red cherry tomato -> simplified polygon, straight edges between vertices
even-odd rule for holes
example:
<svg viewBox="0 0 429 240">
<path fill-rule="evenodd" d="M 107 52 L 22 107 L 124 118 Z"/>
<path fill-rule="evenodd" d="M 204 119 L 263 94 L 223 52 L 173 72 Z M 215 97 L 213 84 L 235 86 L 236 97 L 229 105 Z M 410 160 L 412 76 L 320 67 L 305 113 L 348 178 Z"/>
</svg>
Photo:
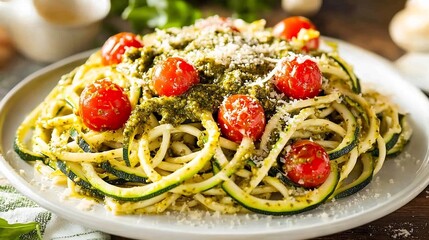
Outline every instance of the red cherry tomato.
<svg viewBox="0 0 429 240">
<path fill-rule="evenodd" d="M 273 34 L 276 36 L 281 37 L 287 40 L 291 40 L 295 37 L 296 38 L 301 29 L 312 29 L 316 30 L 315 25 L 307 18 L 300 16 L 294 16 L 285 19 L 278 23 L 273 27 Z M 319 48 L 319 37 L 308 40 L 304 50 L 311 50 Z"/>
<path fill-rule="evenodd" d="M 122 56 L 127 48 L 131 47 L 140 48 L 144 45 L 140 42 L 135 34 L 127 32 L 122 32 L 117 34 L 110 37 L 104 44 L 101 49 L 102 61 L 102 65 L 108 65 L 117 64 L 122 61 Z"/>
<path fill-rule="evenodd" d="M 244 136 L 249 137 L 254 140 L 260 139 L 265 127 L 265 114 L 262 106 L 259 101 L 249 96 L 237 94 L 238 95 L 232 95 L 225 99 L 219 108 L 218 117 L 218 121 L 222 133 L 229 139 L 236 142 L 240 142 Z"/>
<path fill-rule="evenodd" d="M 329 156 L 323 147 L 316 143 L 308 140 L 301 140 L 292 144 L 290 151 L 286 154 L 283 169 L 287 177 L 292 181 L 304 187 L 309 188 L 320 186 L 328 177 L 330 173 L 330 169 Z"/>
<path fill-rule="evenodd" d="M 194 67 L 183 59 L 178 57 L 170 57 L 163 62 L 155 66 L 152 78 L 153 83 L 153 87 L 156 93 L 161 96 L 177 96 L 182 94 L 189 90 L 195 84 L 199 83 L 199 77 L 198 73 Z"/>
<path fill-rule="evenodd" d="M 85 87 L 80 96 L 79 103 L 79 114 L 82 118 L 85 125 L 89 128 L 96 131 L 113 130 L 121 128 L 128 119 L 131 112 L 131 105 L 128 97 L 123 91 L 121 87 L 107 79 L 100 79 L 102 80 L 97 80 L 93 83 Z"/>
<path fill-rule="evenodd" d="M 304 56 L 298 55 L 296 56 L 289 57 L 284 60 L 278 64 L 282 64 L 278 71 L 274 74 L 274 83 L 276 88 L 291 98 L 296 99 L 300 99 L 311 98 L 317 96 L 320 92 L 322 88 L 322 74 L 316 62 Z"/>
</svg>

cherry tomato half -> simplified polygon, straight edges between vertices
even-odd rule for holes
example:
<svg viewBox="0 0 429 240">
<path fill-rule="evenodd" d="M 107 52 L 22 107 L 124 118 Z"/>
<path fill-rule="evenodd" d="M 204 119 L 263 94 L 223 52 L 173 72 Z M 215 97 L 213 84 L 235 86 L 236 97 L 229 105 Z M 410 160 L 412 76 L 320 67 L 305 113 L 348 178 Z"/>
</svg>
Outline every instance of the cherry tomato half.
<svg viewBox="0 0 429 240">
<path fill-rule="evenodd" d="M 322 74 L 316 62 L 304 56 L 299 55 L 295 56 L 287 57 L 278 64 L 282 64 L 278 71 L 274 74 L 274 83 L 277 89 L 284 93 L 289 97 L 295 99 L 300 99 L 311 98 L 317 96 L 320 92 L 322 88 Z"/>
<path fill-rule="evenodd" d="M 286 155 L 283 169 L 287 177 L 292 181 L 297 184 L 307 188 L 311 188 L 319 186 L 325 182 L 330 173 L 329 156 L 323 147 L 316 143 L 308 140 L 301 140 L 292 144 L 291 149 Z"/>
<path fill-rule="evenodd" d="M 221 132 L 229 139 L 236 142 L 240 142 L 244 136 L 249 137 L 254 140 L 260 139 L 265 127 L 265 114 L 262 106 L 258 100 L 246 95 L 236 94 L 238 95 L 232 95 L 225 99 L 220 106 L 217 119 L 221 129 Z"/>
<path fill-rule="evenodd" d="M 296 38 L 301 29 L 312 29 L 316 30 L 315 25 L 307 18 L 300 16 L 295 16 L 284 19 L 273 27 L 273 34 L 276 36 L 281 37 L 287 40 L 291 40 L 295 37 Z M 311 50 L 319 48 L 319 37 L 310 39 L 307 43 L 304 50 Z"/>
<path fill-rule="evenodd" d="M 199 77 L 198 73 L 194 67 L 183 59 L 178 57 L 169 57 L 163 62 L 155 66 L 152 78 L 153 83 L 153 87 L 156 93 L 161 96 L 177 96 L 182 94 L 189 90 L 195 84 L 199 83 Z"/>
<path fill-rule="evenodd" d="M 144 46 L 140 41 L 135 34 L 127 32 L 122 32 L 117 34 L 110 37 L 104 44 L 101 49 L 102 61 L 102 65 L 108 65 L 117 64 L 122 61 L 122 56 L 125 52 L 127 48 L 131 47 L 140 48 Z"/>
<path fill-rule="evenodd" d="M 100 79 L 102 80 L 97 80 L 93 83 L 85 87 L 80 96 L 79 103 L 79 114 L 82 118 L 85 125 L 89 128 L 96 131 L 113 130 L 121 128 L 129 118 L 131 111 L 131 105 L 128 96 L 123 91 L 121 87 L 107 79 Z"/>
</svg>

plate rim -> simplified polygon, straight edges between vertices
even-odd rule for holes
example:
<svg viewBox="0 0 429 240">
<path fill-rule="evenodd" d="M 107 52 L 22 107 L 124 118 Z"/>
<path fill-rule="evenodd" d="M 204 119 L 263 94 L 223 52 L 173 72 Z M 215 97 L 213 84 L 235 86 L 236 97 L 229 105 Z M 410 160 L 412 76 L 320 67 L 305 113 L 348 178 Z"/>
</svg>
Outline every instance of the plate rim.
<svg viewBox="0 0 429 240">
<path fill-rule="evenodd" d="M 45 208 L 73 222 L 75 222 L 115 235 L 121 235 L 127 237 L 135 237 L 135 235 L 128 235 L 121 231 L 107 227 L 100 228 L 98 221 L 85 221 L 82 217 L 82 212 L 74 213 L 69 210 L 63 213 L 59 207 L 53 206 L 51 202 L 44 200 L 33 188 L 30 183 L 20 176 L 18 172 L 11 166 L 1 152 L 0 154 L 0 169 L 3 175 L 9 180 L 10 184 L 16 188 L 26 196 Z M 396 199 L 400 201 L 394 205 L 389 205 L 381 210 L 376 207 L 372 207 L 377 209 L 376 214 L 364 214 L 364 212 L 345 218 L 338 219 L 329 223 L 335 223 L 335 229 L 331 228 L 323 229 L 326 224 L 320 224 L 316 226 L 317 234 L 311 232 L 297 233 L 300 229 L 292 230 L 293 235 L 292 238 L 304 238 L 322 236 L 339 232 L 357 227 L 375 220 L 395 211 L 403 206 L 413 199 L 429 185 L 429 178 L 417 185 L 415 190 L 407 195 L 408 198 Z M 25 78 L 7 93 L 0 103 L 0 110 L 1 112 L 12 96 L 22 88 L 34 79 L 42 76 L 56 69 L 58 69 L 74 62 L 83 60 L 96 50 L 93 49 L 71 56 L 60 61 L 47 66 L 31 74 Z M 159 235 L 159 231 L 167 232 L 171 234 L 178 234 L 181 236 L 191 236 L 195 238 L 206 236 L 209 233 L 197 232 L 183 232 L 162 228 L 152 228 L 150 229 L 127 225 L 127 227 L 137 230 L 144 230 L 155 236 Z M 341 46 L 342 45 L 356 49 L 366 55 L 370 56 L 378 61 L 382 61 L 391 66 L 392 72 L 394 69 L 392 63 L 380 56 L 374 53 L 337 39 L 326 38 L 336 42 Z M 266 231 L 262 231 L 258 233 L 244 233 L 242 232 L 235 234 L 228 233 L 227 235 L 219 234 L 208 235 L 212 237 L 241 237 L 246 238 L 250 237 L 265 236 Z M 275 236 L 284 232 L 282 229 L 270 229 L 270 232 Z M 401 77 L 402 82 L 409 85 L 410 88 L 419 89 Z M 349 222 L 358 217 L 365 220 L 357 222 Z M 422 161 L 428 161 L 428 153 Z M 91 216 L 85 214 L 84 218 L 90 218 Z M 400 77 L 399 73 L 395 70 L 395 74 Z M 3 125 L 3 120 L 1 120 L 0 125 Z M 425 103 L 429 103 L 428 99 Z M 161 236 L 156 238 L 162 238 Z"/>
</svg>

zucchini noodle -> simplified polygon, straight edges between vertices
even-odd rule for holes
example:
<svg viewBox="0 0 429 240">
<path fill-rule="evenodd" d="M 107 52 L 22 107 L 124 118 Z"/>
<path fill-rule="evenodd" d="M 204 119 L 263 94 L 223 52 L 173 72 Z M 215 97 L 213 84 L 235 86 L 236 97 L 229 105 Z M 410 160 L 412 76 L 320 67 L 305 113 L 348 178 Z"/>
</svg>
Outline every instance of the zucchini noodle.
<svg viewBox="0 0 429 240">
<path fill-rule="evenodd" d="M 62 77 L 51 92 L 23 121 L 17 130 L 13 149 L 25 161 L 34 162 L 37 170 L 62 184 L 75 196 L 93 197 L 104 203 L 106 208 L 117 214 L 158 214 L 168 211 L 208 210 L 228 214 L 248 212 L 277 215 L 288 215 L 310 210 L 333 198 L 346 197 L 363 189 L 382 168 L 388 157 L 400 153 L 410 138 L 412 130 L 407 122 L 407 115 L 403 113 L 386 97 L 375 91 L 362 91 L 360 83 L 351 66 L 340 57 L 336 49 L 327 50 L 303 51 L 291 42 L 274 37 L 270 28 L 266 28 L 263 20 L 251 23 L 230 19 L 236 27 L 235 31 L 219 21 L 225 21 L 217 16 L 197 21 L 195 25 L 156 31 L 141 37 L 144 47 L 127 49 L 120 64 L 106 66 L 102 64 L 100 51 L 93 53 L 85 63 Z M 108 79 L 122 88 L 130 100 L 132 112 L 124 126 L 116 130 L 94 131 L 85 125 L 79 113 L 79 97 L 84 88 L 98 79 Z M 246 94 L 260 101 L 265 111 L 266 125 L 261 138 L 256 141 L 246 136 L 239 142 L 234 142 L 223 136 L 216 120 L 217 109 L 224 98 L 233 94 Z M 291 144 L 302 139 L 308 139 L 321 145 L 329 155 L 330 173 L 325 182 L 314 188 L 305 188 L 291 182 L 283 171 L 283 156 L 289 151 Z M 283 60 L 295 57 L 315 61 L 323 75 L 322 92 L 314 98 L 293 100 L 275 90 L 273 79 Z M 198 72 L 201 81 L 182 95 L 173 97 L 156 96 L 150 82 L 154 66 L 172 56 L 181 57 L 193 65 Z"/>
</svg>

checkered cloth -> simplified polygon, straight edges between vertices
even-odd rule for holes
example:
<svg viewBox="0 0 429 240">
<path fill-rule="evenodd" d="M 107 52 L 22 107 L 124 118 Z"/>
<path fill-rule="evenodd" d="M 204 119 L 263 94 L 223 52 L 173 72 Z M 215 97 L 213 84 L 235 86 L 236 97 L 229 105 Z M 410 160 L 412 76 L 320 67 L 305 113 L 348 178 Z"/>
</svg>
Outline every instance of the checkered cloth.
<svg viewBox="0 0 429 240">
<path fill-rule="evenodd" d="M 4 177 L 0 176 L 0 217 L 6 220 L 10 223 L 18 223 L 37 222 L 39 223 L 42 234 L 44 240 L 110 240 L 110 235 L 75 224 L 61 218 L 36 204 L 36 203 L 19 193 L 15 188 L 10 185 Z M 38 239 L 36 231 L 33 231 L 20 237 L 21 240 L 29 240 Z"/>
</svg>

